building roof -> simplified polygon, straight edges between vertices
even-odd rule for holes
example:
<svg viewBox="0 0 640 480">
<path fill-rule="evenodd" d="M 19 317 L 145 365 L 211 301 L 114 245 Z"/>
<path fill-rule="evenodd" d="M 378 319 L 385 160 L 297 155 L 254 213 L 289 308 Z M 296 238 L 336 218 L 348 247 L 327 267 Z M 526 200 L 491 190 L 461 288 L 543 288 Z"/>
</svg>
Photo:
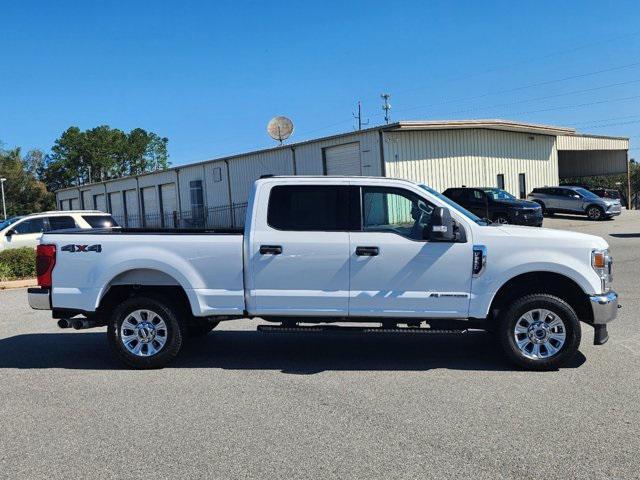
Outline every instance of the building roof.
<svg viewBox="0 0 640 480">
<path fill-rule="evenodd" d="M 591 136 L 578 134 L 575 129 L 549 125 L 520 122 L 502 119 L 477 119 L 473 120 L 405 120 L 383 125 L 376 126 L 356 131 L 351 131 L 278 146 L 245 152 L 172 167 L 164 171 L 175 171 L 185 167 L 204 164 L 216 161 L 223 161 L 254 154 L 294 148 L 298 146 L 375 131 L 402 131 L 435 130 L 482 129 L 486 129 L 556 136 Z M 90 187 L 94 185 L 127 178 L 134 178 L 159 173 L 154 171 L 117 179 L 113 179 L 60 189 L 56 192 Z M 602 137 L 601 138 L 621 139 L 621 137 Z"/>
</svg>

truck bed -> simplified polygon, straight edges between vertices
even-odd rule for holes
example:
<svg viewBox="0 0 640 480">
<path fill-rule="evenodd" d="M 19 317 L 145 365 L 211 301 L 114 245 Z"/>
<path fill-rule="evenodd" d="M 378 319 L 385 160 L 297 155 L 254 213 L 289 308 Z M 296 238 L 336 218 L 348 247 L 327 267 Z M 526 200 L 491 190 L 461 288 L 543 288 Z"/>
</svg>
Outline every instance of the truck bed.
<svg viewBox="0 0 640 480">
<path fill-rule="evenodd" d="M 103 297 L 112 286 L 122 285 L 181 286 L 189 299 L 194 314 L 198 316 L 241 314 L 244 310 L 243 255 L 243 236 L 240 230 L 161 230 L 139 229 L 96 229 L 92 230 L 69 230 L 45 233 L 40 243 L 56 245 L 57 258 L 53 275 L 52 304 L 54 308 L 71 308 L 89 312 L 95 311 Z"/>
<path fill-rule="evenodd" d="M 186 228 L 173 229 L 167 228 L 123 228 L 117 227 L 115 228 L 91 229 L 73 229 L 57 230 L 49 232 L 49 234 L 64 235 L 76 235 L 80 234 L 101 235 L 116 234 L 120 235 L 127 234 L 166 235 L 243 235 L 244 229 L 240 228 L 236 229 L 208 229 Z"/>
</svg>

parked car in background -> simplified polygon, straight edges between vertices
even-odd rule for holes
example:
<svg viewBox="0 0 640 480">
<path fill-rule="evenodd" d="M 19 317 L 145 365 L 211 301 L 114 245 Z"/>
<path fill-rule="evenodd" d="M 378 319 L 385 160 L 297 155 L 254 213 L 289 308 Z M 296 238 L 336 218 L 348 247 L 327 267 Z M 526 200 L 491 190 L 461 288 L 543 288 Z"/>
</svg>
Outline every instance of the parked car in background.
<svg viewBox="0 0 640 480">
<path fill-rule="evenodd" d="M 549 187 L 535 188 L 527 197 L 538 204 L 542 207 L 544 214 L 565 213 L 586 215 L 593 220 L 601 220 L 607 218 L 611 218 L 621 213 L 621 204 L 619 199 L 614 199 L 602 198 L 587 189 L 580 187 L 558 186 L 560 187 Z"/>
<path fill-rule="evenodd" d="M 496 223 L 535 226 L 541 226 L 543 221 L 542 209 L 537 203 L 519 199 L 502 189 L 498 188 L 474 188 L 463 187 L 459 188 L 450 188 L 444 191 L 444 195 L 481 218 L 486 218 Z"/>
<path fill-rule="evenodd" d="M 77 229 L 106 228 L 119 226 L 110 215 L 99 211 L 79 210 L 81 211 L 54 211 L 38 213 L 20 217 L 13 217 L 0 224 L 0 250 L 11 248 L 36 247 L 40 238 L 44 232 L 68 229 Z"/>
<path fill-rule="evenodd" d="M 608 188 L 600 187 L 587 189 L 599 197 L 617 200 L 621 200 L 621 194 L 619 190 Z"/>
</svg>

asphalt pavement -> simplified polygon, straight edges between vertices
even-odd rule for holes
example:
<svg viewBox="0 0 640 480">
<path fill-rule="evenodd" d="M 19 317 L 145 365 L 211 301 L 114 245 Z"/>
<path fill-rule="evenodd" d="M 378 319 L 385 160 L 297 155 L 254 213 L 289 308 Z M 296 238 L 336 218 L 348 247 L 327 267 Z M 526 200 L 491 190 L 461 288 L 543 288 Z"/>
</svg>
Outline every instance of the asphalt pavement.
<svg viewBox="0 0 640 480">
<path fill-rule="evenodd" d="M 29 310 L 24 289 L 0 291 L 0 478 L 137 478 L 254 478 L 391 479 L 428 478 L 521 479 L 557 478 L 620 479 L 640 478 L 640 262 L 640 211 L 627 212 L 612 221 L 594 222 L 564 215 L 545 220 L 545 226 L 601 235 L 609 242 L 615 259 L 614 284 L 624 306 L 609 329 L 610 341 L 604 346 L 592 346 L 593 330 L 585 324 L 580 352 L 570 367 L 543 373 L 518 371 L 505 361 L 486 334 L 450 337 L 269 334 L 255 332 L 257 321 L 227 322 L 206 337 L 191 341 L 174 365 L 158 371 L 132 371 L 121 368 L 109 354 L 103 328 L 79 332 L 58 329 L 48 313 Z"/>
</svg>

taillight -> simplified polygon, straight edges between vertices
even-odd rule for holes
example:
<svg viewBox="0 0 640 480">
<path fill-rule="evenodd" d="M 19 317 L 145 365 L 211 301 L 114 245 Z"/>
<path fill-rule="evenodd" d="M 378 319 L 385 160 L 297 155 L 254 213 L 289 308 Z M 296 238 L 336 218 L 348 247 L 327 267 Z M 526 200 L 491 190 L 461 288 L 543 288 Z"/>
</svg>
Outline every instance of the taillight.
<svg viewBox="0 0 640 480">
<path fill-rule="evenodd" d="M 45 244 L 43 245 L 38 245 L 36 251 L 36 266 L 37 282 L 40 287 L 50 288 L 52 285 L 52 273 L 56 260 L 56 245 Z"/>
</svg>

